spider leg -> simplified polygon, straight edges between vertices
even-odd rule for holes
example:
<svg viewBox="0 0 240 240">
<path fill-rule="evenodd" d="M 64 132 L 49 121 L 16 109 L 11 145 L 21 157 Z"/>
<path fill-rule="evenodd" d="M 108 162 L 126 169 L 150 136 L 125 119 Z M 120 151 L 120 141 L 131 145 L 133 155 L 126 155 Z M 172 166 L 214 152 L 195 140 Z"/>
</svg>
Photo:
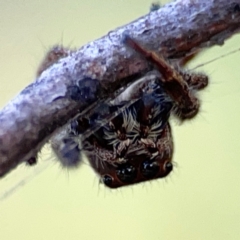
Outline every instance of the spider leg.
<svg viewBox="0 0 240 240">
<path fill-rule="evenodd" d="M 47 53 L 40 65 L 37 71 L 37 76 L 40 76 L 43 71 L 44 71 L 57 62 L 62 58 L 67 57 L 73 51 L 63 47 L 64 46 L 57 45 L 53 47 L 47 52 Z"/>
<path fill-rule="evenodd" d="M 181 73 L 184 79 L 187 83 L 189 87 L 195 90 L 201 90 L 205 88 L 208 84 L 208 76 L 202 73 L 194 73 L 187 71 L 182 71 L 182 73 Z"/>
<path fill-rule="evenodd" d="M 181 120 L 192 118 L 198 113 L 200 105 L 198 98 L 194 94 L 192 90 L 191 86 L 196 89 L 201 89 L 207 85 L 207 81 L 205 76 L 204 84 L 199 84 L 199 83 L 196 77 L 189 77 L 189 75 L 185 74 L 181 71 L 171 65 L 162 57 L 158 55 L 154 52 L 145 49 L 128 35 L 124 35 L 124 42 L 133 49 L 141 54 L 149 61 L 154 64 L 161 74 L 160 83 L 163 88 L 168 95 L 173 99 L 178 110 L 178 116 Z"/>
</svg>

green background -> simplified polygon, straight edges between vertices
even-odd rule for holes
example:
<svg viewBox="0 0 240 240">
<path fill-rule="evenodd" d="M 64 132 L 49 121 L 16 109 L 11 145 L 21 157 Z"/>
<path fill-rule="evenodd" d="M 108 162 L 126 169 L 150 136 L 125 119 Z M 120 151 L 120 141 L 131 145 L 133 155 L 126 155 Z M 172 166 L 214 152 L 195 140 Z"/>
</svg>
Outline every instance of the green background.
<svg viewBox="0 0 240 240">
<path fill-rule="evenodd" d="M 47 147 L 41 154 L 39 166 L 48 165 L 47 169 L 31 179 L 35 172 L 39 172 L 38 167 L 30 168 L 23 165 L 0 182 L 0 191 L 2 195 L 24 177 L 27 183 L 24 187 L 20 187 L 9 197 L 0 202 L 0 240 L 31 240 L 102 239 L 107 240 L 133 239 L 170 240 L 207 240 L 211 239 L 224 240 L 240 240 L 240 112 L 240 64 L 240 51 L 198 69 L 208 74 L 211 79 L 209 87 L 200 94 L 202 109 L 197 118 L 182 124 L 173 119 L 172 123 L 175 146 L 174 160 L 177 166 L 168 178 L 113 191 L 98 185 L 98 177 L 87 164 L 74 171 L 63 170 Z M 61 43 L 66 46 L 77 47 L 102 36 L 110 31 L 139 17 L 148 12 L 151 1 L 143 0 L 70 0 L 66 1 L 32 0 L 0 0 L 0 66 L 1 82 L 0 105 L 3 106 L 34 79 L 37 67 L 49 47 L 57 43 Z M 202 53 L 189 67 L 190 68 L 239 47 L 240 38 L 237 34 L 222 47 L 215 47 Z"/>
</svg>

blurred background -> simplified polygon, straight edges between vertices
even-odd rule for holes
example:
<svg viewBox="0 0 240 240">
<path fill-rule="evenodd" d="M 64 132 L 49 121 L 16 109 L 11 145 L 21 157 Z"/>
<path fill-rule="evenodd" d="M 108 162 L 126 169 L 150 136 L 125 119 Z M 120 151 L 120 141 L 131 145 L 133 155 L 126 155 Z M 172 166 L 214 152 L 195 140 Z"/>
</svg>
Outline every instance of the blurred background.
<svg viewBox="0 0 240 240">
<path fill-rule="evenodd" d="M 240 113 L 240 73 L 239 68 L 240 50 L 233 55 L 221 58 L 213 63 L 204 66 L 197 70 L 207 73 L 211 78 L 209 87 L 200 94 L 202 105 L 201 113 L 193 120 L 182 124 L 173 119 L 172 124 L 175 146 L 174 160 L 176 167 L 170 176 L 164 179 L 115 190 L 106 189 L 98 183 L 98 178 L 91 168 L 86 164 L 73 172 L 62 169 L 48 148 L 41 153 L 39 166 L 30 168 L 24 165 L 19 167 L 11 174 L 0 181 L 0 194 L 6 194 L 13 186 L 20 185 L 10 196 L 0 201 L 0 239 L 9 240 L 19 239 L 30 240 L 49 240 L 56 239 L 61 240 L 94 239 L 115 240 L 128 239 L 203 240 L 233 240 L 240 239 Z M 0 67 L 1 81 L 0 106 L 2 107 L 32 81 L 35 77 L 36 70 L 45 53 L 52 45 L 57 44 L 77 48 L 147 13 L 151 4 L 150 0 L 77 0 L 60 1 L 0 0 Z M 220 47 L 214 47 L 203 52 L 187 67 L 190 68 L 240 47 L 240 36 L 236 35 Z M 48 167 L 43 171 L 38 170 L 44 166 Z"/>
</svg>

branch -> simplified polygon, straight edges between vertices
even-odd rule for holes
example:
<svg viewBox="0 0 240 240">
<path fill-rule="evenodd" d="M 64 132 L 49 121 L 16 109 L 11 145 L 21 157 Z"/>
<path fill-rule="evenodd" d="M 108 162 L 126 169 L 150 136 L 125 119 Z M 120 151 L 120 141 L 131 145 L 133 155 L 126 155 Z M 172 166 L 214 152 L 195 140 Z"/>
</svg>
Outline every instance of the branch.
<svg viewBox="0 0 240 240">
<path fill-rule="evenodd" d="M 55 131 L 67 123 L 72 118 L 91 104 L 96 103 L 99 99 L 114 98 L 117 90 L 135 80 L 144 73 L 148 72 L 150 68 L 146 60 L 124 45 L 122 40 L 125 32 L 149 49 L 161 54 L 166 58 L 173 59 L 179 59 L 188 55 L 201 48 L 224 43 L 224 40 L 231 36 L 240 29 L 240 0 L 178 0 L 134 21 L 109 33 L 101 38 L 82 47 L 75 52 L 71 52 L 69 56 L 62 59 L 42 73 L 38 78 L 3 108 L 0 113 L 0 177 L 4 175 L 21 163 L 36 155 L 43 145 L 48 141 Z"/>
</svg>

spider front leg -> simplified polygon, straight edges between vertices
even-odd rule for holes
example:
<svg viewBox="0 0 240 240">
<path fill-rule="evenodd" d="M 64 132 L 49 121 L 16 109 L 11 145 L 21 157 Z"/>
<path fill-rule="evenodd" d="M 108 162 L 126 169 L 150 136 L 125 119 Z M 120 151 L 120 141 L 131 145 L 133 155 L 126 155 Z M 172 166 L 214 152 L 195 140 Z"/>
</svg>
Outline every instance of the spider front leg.
<svg viewBox="0 0 240 240">
<path fill-rule="evenodd" d="M 199 90 L 207 86 L 208 82 L 208 77 L 202 74 L 193 74 L 185 72 L 171 65 L 162 57 L 151 51 L 145 49 L 133 39 L 126 34 L 123 41 L 129 46 L 141 54 L 149 61 L 154 64 L 161 74 L 162 76 L 160 79 L 160 84 L 168 95 L 171 97 L 175 104 L 178 117 L 183 120 L 192 118 L 198 113 L 200 105 L 199 99 L 195 96 L 194 89 Z"/>
<path fill-rule="evenodd" d="M 37 77 L 41 75 L 41 73 L 50 67 L 57 62 L 62 58 L 69 56 L 73 51 L 63 47 L 64 46 L 59 45 L 55 45 L 57 46 L 54 46 L 50 49 L 49 50 L 42 61 L 37 71 Z"/>
</svg>

